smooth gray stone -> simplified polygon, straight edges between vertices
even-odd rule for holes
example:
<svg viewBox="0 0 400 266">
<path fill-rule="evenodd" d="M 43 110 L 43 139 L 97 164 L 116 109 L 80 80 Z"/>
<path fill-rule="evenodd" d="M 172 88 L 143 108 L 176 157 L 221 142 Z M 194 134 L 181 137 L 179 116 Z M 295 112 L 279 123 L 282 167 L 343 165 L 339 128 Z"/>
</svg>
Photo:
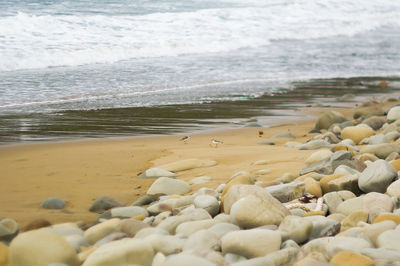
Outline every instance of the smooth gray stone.
<svg viewBox="0 0 400 266">
<path fill-rule="evenodd" d="M 42 202 L 40 206 L 43 208 L 48 209 L 60 209 L 64 208 L 65 204 L 65 202 L 59 198 L 55 197 L 51 197 Z"/>
<path fill-rule="evenodd" d="M 318 119 L 315 126 L 316 129 L 328 129 L 332 124 L 337 123 L 341 123 L 347 120 L 346 119 L 341 113 L 334 111 L 327 111 L 329 112 L 324 112 Z"/>
<path fill-rule="evenodd" d="M 300 175 L 304 175 L 310 172 L 316 172 L 322 174 L 328 175 L 333 174 L 336 169 L 337 168 L 342 165 L 345 165 L 358 171 L 364 170 L 366 166 L 360 161 L 352 158 L 352 154 L 347 151 L 339 151 L 334 153 L 333 153 L 331 157 L 321 161 L 312 164 L 307 166 L 300 170 Z"/>
<path fill-rule="evenodd" d="M 385 123 L 385 119 L 382 118 L 377 116 L 373 116 L 363 120 L 363 122 L 362 123 L 367 125 L 369 126 L 376 131 L 377 130 L 381 128 L 384 124 Z"/>
<path fill-rule="evenodd" d="M 208 195 L 198 195 L 200 196 L 196 196 L 193 202 L 195 207 L 204 209 L 213 217 L 218 214 L 220 210 L 220 206 L 218 201 L 215 197 Z"/>
<path fill-rule="evenodd" d="M 294 182 L 272 186 L 267 187 L 265 188 L 270 194 L 281 202 L 283 203 L 291 201 L 300 197 L 304 195 L 305 187 L 305 183 L 303 182 L 298 181 Z"/>
<path fill-rule="evenodd" d="M 310 216 L 308 217 L 303 217 L 303 219 L 312 222 L 313 226 L 311 232 L 309 236 L 309 240 L 310 240 L 323 237 L 333 236 L 340 232 L 340 229 L 341 225 L 338 221 L 324 217 L 325 216 Z"/>
<path fill-rule="evenodd" d="M 397 172 L 395 168 L 389 163 L 381 159 L 374 162 L 365 169 L 361 174 L 358 181 L 358 184 L 361 190 L 367 193 L 370 192 L 378 192 L 382 193 L 386 192 L 387 188 L 397 176 Z"/>
</svg>

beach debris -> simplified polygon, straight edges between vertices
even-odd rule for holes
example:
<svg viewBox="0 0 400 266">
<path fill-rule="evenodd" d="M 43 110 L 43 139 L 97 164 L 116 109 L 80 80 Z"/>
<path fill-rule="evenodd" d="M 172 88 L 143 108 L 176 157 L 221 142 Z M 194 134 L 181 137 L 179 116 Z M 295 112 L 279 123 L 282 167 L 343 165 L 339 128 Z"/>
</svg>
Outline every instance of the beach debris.
<svg viewBox="0 0 400 266">
<path fill-rule="evenodd" d="M 264 131 L 262 130 L 258 130 L 258 136 L 261 137 L 264 135 Z"/>
<path fill-rule="evenodd" d="M 187 144 L 187 141 L 192 137 L 190 136 L 185 136 L 181 138 L 180 141 L 183 141 L 184 144 Z"/>
<path fill-rule="evenodd" d="M 217 148 L 219 144 L 220 145 L 224 143 L 223 142 L 215 139 L 212 139 L 210 143 L 210 146 L 213 147 L 214 145 L 214 148 Z"/>
</svg>

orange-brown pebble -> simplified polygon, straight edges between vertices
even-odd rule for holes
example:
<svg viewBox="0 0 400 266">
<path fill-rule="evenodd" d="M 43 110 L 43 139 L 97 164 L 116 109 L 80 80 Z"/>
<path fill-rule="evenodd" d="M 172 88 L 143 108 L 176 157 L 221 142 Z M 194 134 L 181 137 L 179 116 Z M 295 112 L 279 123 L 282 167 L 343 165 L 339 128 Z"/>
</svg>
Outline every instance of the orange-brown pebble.
<svg viewBox="0 0 400 266">
<path fill-rule="evenodd" d="M 325 216 L 325 212 L 323 211 L 310 211 L 312 212 L 307 212 L 306 215 L 305 213 L 303 217 L 314 216 Z"/>
<path fill-rule="evenodd" d="M 338 253 L 331 259 L 330 263 L 334 265 L 341 266 L 356 266 L 354 265 L 361 266 L 374 266 L 375 264 L 373 260 L 366 256 L 352 252 L 346 251 L 342 251 Z"/>
<path fill-rule="evenodd" d="M 400 224 L 400 215 L 398 215 L 390 213 L 391 214 L 384 214 L 380 215 L 374 219 L 373 224 L 378 223 L 383 221 L 387 221 L 389 220 L 395 222 L 396 224 Z"/>
<path fill-rule="evenodd" d="M 345 174 L 334 174 L 332 175 L 326 176 L 324 177 L 320 180 L 320 184 L 322 191 L 324 194 L 330 192 L 328 183 L 333 180 L 339 178 L 346 176 Z"/>
</svg>

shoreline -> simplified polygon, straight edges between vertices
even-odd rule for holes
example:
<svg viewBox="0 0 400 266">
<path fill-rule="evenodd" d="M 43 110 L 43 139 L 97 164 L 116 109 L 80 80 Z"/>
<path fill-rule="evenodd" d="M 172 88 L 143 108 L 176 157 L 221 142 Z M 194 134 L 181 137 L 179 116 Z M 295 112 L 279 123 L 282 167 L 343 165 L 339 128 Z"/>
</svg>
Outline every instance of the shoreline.
<svg viewBox="0 0 400 266">
<path fill-rule="evenodd" d="M 265 124 L 276 124 L 275 120 L 286 119 L 297 119 L 295 110 L 319 104 L 330 107 L 348 107 L 368 97 L 384 96 L 389 97 L 400 97 L 400 78 L 392 77 L 355 77 L 353 78 L 319 79 L 292 83 L 293 90 L 283 89 L 271 95 L 265 95 L 255 98 L 228 101 L 192 104 L 107 109 L 64 111 L 51 113 L 11 114 L 0 115 L 0 145 L 78 140 L 83 139 L 114 138 L 136 136 L 189 134 L 224 128 L 236 128 L 246 126 L 246 121 L 257 119 L 261 122 L 265 120 Z"/>
<path fill-rule="evenodd" d="M 180 141 L 181 135 L 139 137 L 110 139 L 101 139 L 16 145 L 0 147 L 0 168 L 3 169 L 2 182 L 0 189 L 0 202 L 8 202 L 0 210 L 0 217 L 11 217 L 23 226 L 40 217 L 44 217 L 53 223 L 82 220 L 86 223 L 92 222 L 98 215 L 88 211 L 91 204 L 103 195 L 118 199 L 128 206 L 145 193 L 154 180 L 138 178 L 138 174 L 149 168 L 184 159 L 194 158 L 202 160 L 216 160 L 219 165 L 209 168 L 201 168 L 185 171 L 179 175 L 179 179 L 188 182 L 192 179 L 201 176 L 211 176 L 212 181 L 206 183 L 207 187 L 215 188 L 220 184 L 225 182 L 237 171 L 247 171 L 253 174 L 260 170 L 265 170 L 266 174 L 259 177 L 261 181 L 270 182 L 287 172 L 296 173 L 304 166 L 304 159 L 313 152 L 284 147 L 287 141 L 303 142 L 315 135 L 307 132 L 314 127 L 315 119 L 286 120 L 285 124 L 264 128 L 251 127 L 236 129 L 220 129 L 210 132 L 201 132 L 193 135 L 186 145 Z M 40 208 L 40 203 L 49 197 L 55 196 L 63 199 L 68 203 L 64 211 L 47 210 Z M 348 118 L 354 109 L 341 108 L 311 107 L 299 110 L 303 115 L 318 115 L 321 111 L 340 110 Z M 210 140 L 215 138 L 225 142 L 216 149 L 209 146 Z M 284 132 L 289 132 L 295 135 L 296 139 L 271 137 Z M 276 145 L 261 145 L 256 142 L 267 141 L 274 141 Z M 253 163 L 262 160 L 269 161 L 264 165 L 253 166 Z M 260 129 L 264 132 L 262 138 L 257 134 Z M 200 187 L 195 185 L 193 191 Z"/>
</svg>

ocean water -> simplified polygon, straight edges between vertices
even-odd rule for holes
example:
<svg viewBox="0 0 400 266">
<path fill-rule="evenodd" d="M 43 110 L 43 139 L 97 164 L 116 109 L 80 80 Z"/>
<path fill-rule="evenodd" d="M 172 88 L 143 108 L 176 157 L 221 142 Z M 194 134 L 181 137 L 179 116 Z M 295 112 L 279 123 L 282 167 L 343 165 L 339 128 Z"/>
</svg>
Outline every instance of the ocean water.
<svg viewBox="0 0 400 266">
<path fill-rule="evenodd" d="M 0 5 L 0 116 L 42 114 L 51 114 L 68 111 L 84 111 L 222 102 L 252 99 L 294 89 L 293 82 L 317 78 L 368 76 L 400 76 L 400 1 L 390 0 L 215 0 L 32 0 L 1 0 Z"/>
</svg>

